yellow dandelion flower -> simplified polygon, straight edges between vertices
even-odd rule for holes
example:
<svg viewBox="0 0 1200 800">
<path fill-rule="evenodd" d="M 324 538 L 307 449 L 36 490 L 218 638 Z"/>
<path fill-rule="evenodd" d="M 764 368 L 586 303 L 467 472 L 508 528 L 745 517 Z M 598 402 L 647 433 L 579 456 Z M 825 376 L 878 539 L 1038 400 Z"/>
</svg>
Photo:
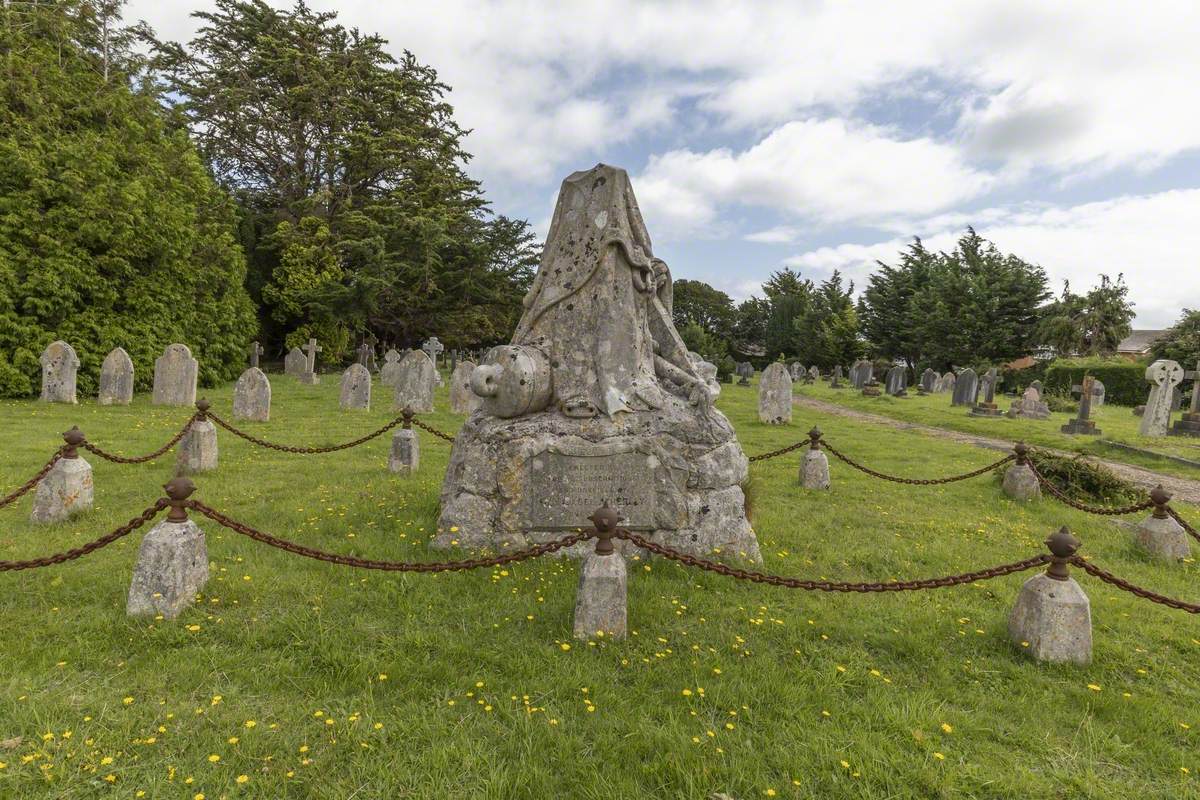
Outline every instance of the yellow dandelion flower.
<svg viewBox="0 0 1200 800">
<path fill-rule="evenodd" d="M 1096 684 L 1088 684 L 1087 687 L 1090 690 L 1096 692 L 1101 692 L 1101 686 Z"/>
<path fill-rule="evenodd" d="M 944 760 L 945 759 L 945 755 L 940 752 L 934 752 L 933 755 L 936 759 L 940 760 Z"/>
<path fill-rule="evenodd" d="M 236 777 L 236 783 L 241 784 L 246 784 L 249 780 L 249 776 L 243 774 Z"/>
<path fill-rule="evenodd" d="M 210 754 L 206 759 L 211 763 L 216 763 L 221 760 L 221 756 L 217 754 Z"/>
<path fill-rule="evenodd" d="M 953 728 L 950 724 L 946 723 L 942 723 L 941 728 L 945 733 L 949 734 L 953 732 Z"/>
</svg>

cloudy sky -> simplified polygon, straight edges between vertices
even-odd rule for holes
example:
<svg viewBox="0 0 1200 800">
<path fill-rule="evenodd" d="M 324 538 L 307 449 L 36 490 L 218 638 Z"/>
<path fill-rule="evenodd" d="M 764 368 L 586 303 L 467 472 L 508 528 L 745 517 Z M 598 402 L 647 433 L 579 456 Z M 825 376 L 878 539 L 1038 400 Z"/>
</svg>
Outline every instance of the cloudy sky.
<svg viewBox="0 0 1200 800">
<path fill-rule="evenodd" d="M 1124 273 L 1138 312 L 1137 327 L 1166 327 L 1184 306 L 1200 307 L 1200 4 L 1193 0 L 1110 3 L 1102 0 L 859 2 L 537 2 L 312 0 L 311 7 L 338 10 L 342 23 L 378 33 L 435 67 L 450 85 L 460 124 L 473 129 L 466 146 L 497 212 L 528 219 L 544 233 L 562 177 L 601 161 L 627 168 L 659 254 L 677 277 L 701 278 L 739 298 L 752 294 L 772 271 L 788 264 L 818 281 L 837 268 L 861 285 L 876 259 L 890 261 L 914 234 L 936 249 L 947 249 L 968 224 L 1003 248 L 1046 268 L 1057 290 L 1065 278 L 1078 290 L 1091 286 L 1099 273 Z M 185 11 L 212 6 L 210 0 L 131 0 L 126 17 L 147 20 L 163 38 L 187 39 L 196 27 Z"/>
</svg>

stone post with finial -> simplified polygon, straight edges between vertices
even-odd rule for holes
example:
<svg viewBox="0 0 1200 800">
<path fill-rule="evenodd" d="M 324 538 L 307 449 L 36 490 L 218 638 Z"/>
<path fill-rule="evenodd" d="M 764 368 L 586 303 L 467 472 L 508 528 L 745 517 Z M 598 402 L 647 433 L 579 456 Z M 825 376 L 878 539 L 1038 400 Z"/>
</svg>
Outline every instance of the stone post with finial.
<svg viewBox="0 0 1200 800">
<path fill-rule="evenodd" d="M 190 424 L 188 431 L 178 445 L 177 473 L 181 475 L 193 474 L 216 469 L 218 464 L 218 447 L 215 424 L 206 416 L 211 403 L 206 399 L 202 398 L 195 403 L 197 412 Z"/>
<path fill-rule="evenodd" d="M 589 517 L 595 528 L 596 540 L 594 551 L 586 556 L 581 565 L 573 622 L 573 634 L 576 639 L 588 639 L 592 637 L 609 637 L 622 640 L 627 634 L 627 571 L 624 557 L 616 551 L 613 541 L 619 522 L 619 514 L 606 503 Z"/>
<path fill-rule="evenodd" d="M 140 546 L 127 600 L 127 614 L 131 616 L 161 615 L 164 619 L 173 619 L 193 604 L 196 594 L 203 589 L 209 576 L 206 543 L 203 531 L 187 516 L 188 498 L 196 490 L 191 478 L 180 475 L 163 486 L 168 499 L 169 514 L 145 535 Z"/>
<path fill-rule="evenodd" d="M 1086 665 L 1091 661 L 1092 640 L 1090 604 L 1086 595 L 1069 573 L 1069 564 L 1082 543 L 1065 526 L 1044 540 L 1052 556 L 1047 570 L 1028 579 L 1023 585 L 1008 621 L 1009 635 L 1013 642 L 1039 661 Z"/>
<path fill-rule="evenodd" d="M 415 474 L 419 467 L 420 454 L 419 439 L 412 425 L 414 414 L 411 408 L 406 407 L 402 412 L 404 419 L 402 427 L 393 433 L 391 452 L 389 458 L 388 467 L 391 472 L 404 476 L 409 476 Z"/>
<path fill-rule="evenodd" d="M 1017 459 L 1005 472 L 1003 479 L 1002 486 L 1004 493 L 1013 499 L 1024 502 L 1040 499 L 1041 495 L 1041 488 L 1028 456 L 1029 448 L 1023 441 L 1015 443 L 1014 450 Z"/>
<path fill-rule="evenodd" d="M 1157 558 L 1173 561 L 1190 557 L 1190 543 L 1185 530 L 1174 518 L 1167 513 L 1167 506 L 1172 496 L 1161 484 L 1150 491 L 1150 498 L 1155 505 L 1152 513 L 1137 526 L 1134 537 L 1138 545 L 1148 553 Z"/>
<path fill-rule="evenodd" d="M 826 490 L 830 488 L 830 476 L 828 459 L 821 447 L 822 432 L 815 425 L 808 433 L 810 439 L 809 446 L 803 457 L 800 473 L 802 486 L 807 489 L 819 489 Z"/>
<path fill-rule="evenodd" d="M 88 462 L 78 454 L 78 449 L 85 441 L 84 433 L 74 426 L 62 434 L 65 444 L 61 451 L 61 456 L 37 485 L 30 520 L 36 523 L 49 523 L 64 520 L 73 515 L 91 509 L 93 505 L 94 495 L 92 468 Z"/>
</svg>

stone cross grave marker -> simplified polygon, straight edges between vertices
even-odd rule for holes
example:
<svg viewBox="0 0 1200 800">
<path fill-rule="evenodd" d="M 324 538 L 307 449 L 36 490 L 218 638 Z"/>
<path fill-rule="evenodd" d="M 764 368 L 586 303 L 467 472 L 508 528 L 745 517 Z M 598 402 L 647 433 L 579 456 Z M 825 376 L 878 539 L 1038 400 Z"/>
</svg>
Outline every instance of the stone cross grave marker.
<svg viewBox="0 0 1200 800">
<path fill-rule="evenodd" d="M 754 373 L 753 367 L 750 362 L 741 362 L 737 364 L 736 373 L 740 379 L 737 385 L 744 386 L 750 386 L 750 379 Z"/>
<path fill-rule="evenodd" d="M 994 401 L 996 389 L 1001 382 L 995 367 L 991 367 L 981 381 L 984 392 L 984 401 L 975 404 L 969 413 L 974 416 L 987 417 L 998 417 L 1002 415 Z"/>
<path fill-rule="evenodd" d="M 1184 371 L 1178 363 L 1170 360 L 1162 359 L 1154 362 L 1146 369 L 1145 378 L 1152 386 L 1139 429 L 1140 435 L 1151 437 L 1165 436 L 1169 427 L 1173 393 L 1184 378 Z"/>
<path fill-rule="evenodd" d="M 1078 415 L 1060 428 L 1061 432 L 1068 434 L 1089 435 L 1099 435 L 1102 431 L 1095 427 L 1095 422 L 1090 419 L 1090 412 L 1094 380 L 1093 376 L 1085 375 L 1081 383 L 1071 387 L 1072 392 L 1080 394 L 1080 401 Z"/>
<path fill-rule="evenodd" d="M 254 341 L 248 348 L 249 366 L 257 369 L 260 365 L 259 359 L 264 352 L 264 350 L 258 341 Z"/>
<path fill-rule="evenodd" d="M 299 377 L 302 383 L 315 384 L 319 383 L 319 379 L 315 372 L 316 353 L 322 352 L 323 348 L 318 344 L 315 338 L 310 338 L 304 349 L 306 357 L 305 370 Z"/>
<path fill-rule="evenodd" d="M 439 354 L 444 351 L 444 346 L 436 337 L 432 337 L 423 344 L 421 349 L 428 355 L 436 367 Z"/>
<path fill-rule="evenodd" d="M 364 342 L 359 346 L 357 353 L 357 363 L 365 368 L 369 369 L 369 362 L 372 352 L 372 348 Z"/>
<path fill-rule="evenodd" d="M 1185 412 L 1180 420 L 1176 422 L 1172 429 L 1168 431 L 1168 435 L 1200 437 L 1200 361 L 1197 361 L 1196 369 L 1185 371 L 1183 378 L 1192 381 L 1192 392 L 1189 411 Z"/>
</svg>

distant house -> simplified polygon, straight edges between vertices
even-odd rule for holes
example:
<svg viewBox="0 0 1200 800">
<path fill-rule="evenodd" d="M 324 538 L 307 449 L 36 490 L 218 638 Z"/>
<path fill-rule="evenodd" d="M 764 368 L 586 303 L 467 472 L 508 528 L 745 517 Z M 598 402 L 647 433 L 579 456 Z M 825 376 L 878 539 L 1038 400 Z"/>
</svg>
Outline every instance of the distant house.
<svg viewBox="0 0 1200 800">
<path fill-rule="evenodd" d="M 1117 345 L 1117 354 L 1121 357 L 1133 360 L 1141 359 L 1149 355 L 1153 343 L 1166 334 L 1167 330 L 1134 330 Z"/>
</svg>

